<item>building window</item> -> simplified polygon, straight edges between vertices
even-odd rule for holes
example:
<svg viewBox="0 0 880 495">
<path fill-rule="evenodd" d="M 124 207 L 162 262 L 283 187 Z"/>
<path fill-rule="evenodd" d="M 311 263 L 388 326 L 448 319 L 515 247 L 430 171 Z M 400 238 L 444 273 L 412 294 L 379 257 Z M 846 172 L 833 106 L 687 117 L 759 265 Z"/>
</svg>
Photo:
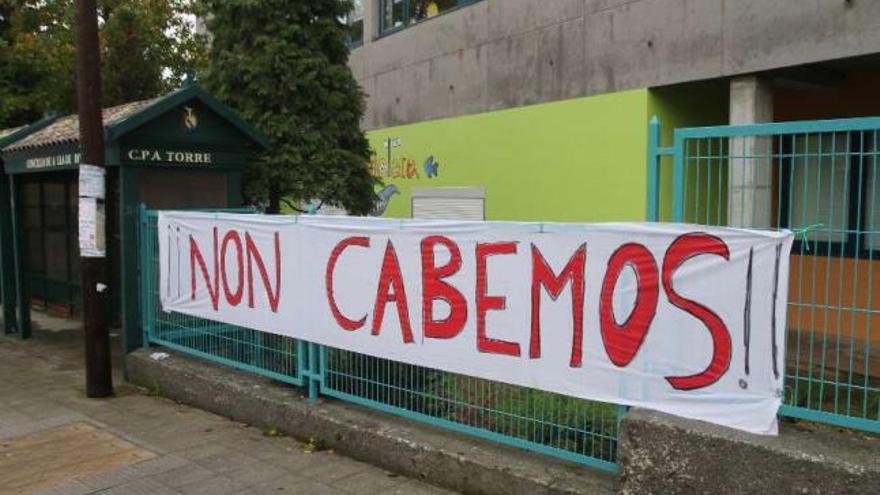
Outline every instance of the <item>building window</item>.
<svg viewBox="0 0 880 495">
<path fill-rule="evenodd" d="M 801 254 L 822 254 L 880 259 L 880 162 L 880 151 L 878 147 L 878 131 L 846 132 L 793 136 L 783 140 L 784 171 L 782 177 L 781 217 L 785 227 L 796 229 L 811 228 L 795 242 L 794 252 Z"/>
<path fill-rule="evenodd" d="M 349 29 L 349 38 L 348 42 L 349 46 L 357 46 L 363 43 L 364 29 L 364 9 L 363 0 L 353 0 L 353 8 L 351 12 L 342 19 L 343 23 L 347 25 Z"/>
<path fill-rule="evenodd" d="M 393 31 L 408 26 L 468 4 L 474 3 L 480 0 L 382 0 L 382 24 L 381 29 L 382 33 Z"/>
</svg>

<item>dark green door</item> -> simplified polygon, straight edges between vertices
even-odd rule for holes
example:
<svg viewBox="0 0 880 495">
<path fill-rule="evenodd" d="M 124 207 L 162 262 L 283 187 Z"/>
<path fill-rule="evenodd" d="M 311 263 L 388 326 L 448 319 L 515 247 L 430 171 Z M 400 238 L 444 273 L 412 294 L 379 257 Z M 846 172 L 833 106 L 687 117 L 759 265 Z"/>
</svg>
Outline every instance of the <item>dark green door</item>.
<svg viewBox="0 0 880 495">
<path fill-rule="evenodd" d="M 80 293 L 77 230 L 77 176 L 75 172 L 61 172 L 22 176 L 20 187 L 21 207 L 20 211 L 21 231 L 24 236 L 26 276 L 32 304 L 65 315 L 77 314 L 80 304 Z"/>
</svg>

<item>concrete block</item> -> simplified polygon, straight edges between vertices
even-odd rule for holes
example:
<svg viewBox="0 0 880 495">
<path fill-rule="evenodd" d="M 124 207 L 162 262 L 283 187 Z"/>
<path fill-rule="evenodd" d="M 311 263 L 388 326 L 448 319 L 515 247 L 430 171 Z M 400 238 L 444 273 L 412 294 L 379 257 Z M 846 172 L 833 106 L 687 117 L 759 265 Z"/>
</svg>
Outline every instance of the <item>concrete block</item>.
<svg viewBox="0 0 880 495">
<path fill-rule="evenodd" d="M 465 493 L 480 494 L 538 495 L 549 494 L 599 494 L 616 492 L 615 477 L 585 467 L 501 445 L 490 443 L 342 402 L 321 399 L 313 403 L 303 396 L 301 390 L 174 353 L 167 359 L 158 362 L 149 358 L 149 350 L 140 350 L 126 356 L 127 375 L 133 383 L 157 389 L 170 398 L 254 425 L 272 425 L 298 439 L 319 438 L 329 447 L 349 456 L 407 476 Z M 173 476 L 176 470 L 164 472 L 166 484 L 173 486 L 182 481 Z M 175 454 L 187 458 L 186 452 Z"/>
<path fill-rule="evenodd" d="M 540 99 L 540 71 L 542 67 L 539 57 L 539 50 L 540 32 L 534 31 L 510 38 L 509 50 L 507 56 L 508 62 L 507 75 L 510 80 L 507 86 L 513 89 L 507 95 L 508 106 L 520 106 L 538 103 Z"/>
<path fill-rule="evenodd" d="M 633 0 L 585 0 L 584 14 L 590 14 L 618 7 L 625 4 L 632 3 Z"/>
<path fill-rule="evenodd" d="M 561 24 L 561 38 L 562 48 L 558 54 L 555 64 L 559 71 L 559 81 L 560 95 L 563 99 L 584 96 L 586 86 L 584 82 L 585 74 L 584 18 L 582 17 Z M 541 97 L 548 102 L 554 98 L 545 91 Z"/>
<path fill-rule="evenodd" d="M 642 0 L 603 10 L 587 17 L 611 18 L 610 38 L 595 47 L 596 52 L 604 52 L 614 67 L 615 76 L 613 91 L 685 81 L 709 78 L 719 73 L 721 65 L 721 0 Z M 593 24 L 588 18 L 587 25 Z"/>
<path fill-rule="evenodd" d="M 523 0 L 486 0 L 488 19 L 488 29 L 490 41 L 513 36 L 518 36 L 533 30 L 565 22 L 572 19 L 582 17 L 584 12 L 584 0 L 559 0 L 545 1 Z"/>
<path fill-rule="evenodd" d="M 368 73 L 365 66 L 367 59 L 365 52 L 362 47 L 351 50 L 348 61 L 348 65 L 355 79 L 360 81 L 367 77 Z"/>
<path fill-rule="evenodd" d="M 709 493 L 740 494 L 876 494 L 880 483 L 880 439 L 856 433 L 844 433 L 825 427 L 808 428 L 786 423 L 780 425 L 780 435 L 775 437 L 754 435 L 697 421 L 687 420 L 648 410 L 632 409 L 622 421 L 619 447 L 622 476 L 622 494 L 657 493 L 674 494 Z"/>
<path fill-rule="evenodd" d="M 614 42 L 613 24 L 614 18 L 612 13 L 604 11 L 585 16 L 583 29 L 584 35 L 584 64 L 583 73 L 585 94 L 603 93 L 613 91 L 617 85 L 616 80 L 618 59 L 615 51 L 609 48 Z"/>
<path fill-rule="evenodd" d="M 376 76 L 370 103 L 372 107 L 372 117 L 377 127 L 385 127 L 414 118 L 422 114 L 424 107 L 422 99 L 429 77 L 428 73 L 429 63 L 425 62 L 409 66 L 405 70 L 385 72 Z"/>
<path fill-rule="evenodd" d="M 489 18 L 486 5 L 482 3 L 456 10 L 422 22 L 413 29 L 421 29 L 423 33 L 416 47 L 416 58 L 420 61 L 451 54 L 469 48 L 474 48 L 491 40 L 488 32 Z"/>
<path fill-rule="evenodd" d="M 774 0 L 771 4 L 764 0 L 738 0 L 734 2 L 726 1 L 723 19 L 724 45 L 723 74 L 741 74 L 782 67 L 880 52 L 880 1 L 832 1 Z"/>
<path fill-rule="evenodd" d="M 369 45 L 362 48 L 368 60 L 369 75 L 378 75 L 402 68 L 419 61 L 419 55 L 415 49 L 422 34 L 422 29 L 426 26 L 420 26 L 412 29 L 405 29 L 377 39 Z"/>
<path fill-rule="evenodd" d="M 485 98 L 487 110 L 494 110 L 506 108 L 512 99 L 513 88 L 509 74 L 509 61 L 512 44 L 511 38 L 504 38 L 500 40 L 490 42 L 481 47 L 481 59 L 486 66 L 486 87 Z"/>
<path fill-rule="evenodd" d="M 485 74 L 486 66 L 480 63 L 481 51 L 476 47 L 433 58 L 427 61 L 428 67 L 428 77 L 422 102 L 427 110 L 426 118 L 437 118 L 479 111 L 483 106 L 485 87 Z"/>
<path fill-rule="evenodd" d="M 540 101 L 545 102 L 553 101 L 561 97 L 574 97 L 581 96 L 584 90 L 583 77 L 584 58 L 583 27 L 583 17 L 548 26 L 539 30 L 538 59 L 538 92 Z"/>
</svg>

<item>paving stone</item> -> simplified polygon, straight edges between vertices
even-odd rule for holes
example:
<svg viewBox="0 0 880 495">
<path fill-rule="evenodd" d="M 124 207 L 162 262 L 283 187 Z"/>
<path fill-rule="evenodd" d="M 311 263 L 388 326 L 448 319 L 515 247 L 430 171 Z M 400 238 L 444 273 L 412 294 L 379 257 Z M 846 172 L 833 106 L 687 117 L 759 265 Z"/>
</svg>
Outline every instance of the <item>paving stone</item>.
<svg viewBox="0 0 880 495">
<path fill-rule="evenodd" d="M 226 450 L 226 451 L 197 459 L 196 463 L 216 473 L 222 473 L 259 463 L 259 459 L 237 452 Z"/>
<path fill-rule="evenodd" d="M 143 477 L 146 475 L 130 466 L 124 466 L 122 468 L 107 472 L 80 478 L 77 480 L 95 490 L 101 490 L 132 481 Z"/>
<path fill-rule="evenodd" d="M 383 495 L 454 495 L 454 492 L 453 492 L 429 485 L 411 481 L 407 481 L 383 491 Z"/>
<path fill-rule="evenodd" d="M 277 466 L 267 462 L 260 462 L 238 467 L 224 473 L 224 476 L 238 483 L 248 486 L 273 480 L 289 474 L 289 470 Z"/>
<path fill-rule="evenodd" d="M 77 480 L 71 480 L 63 483 L 48 490 L 37 492 L 38 494 L 57 495 L 86 495 L 96 492 L 93 488 Z"/>
<path fill-rule="evenodd" d="M 214 476 L 212 478 L 184 485 L 177 488 L 181 493 L 188 495 L 225 495 L 239 491 L 247 488 L 245 484 L 240 483 L 223 476 Z"/>
<path fill-rule="evenodd" d="M 101 491 L 95 492 L 96 495 L 179 495 L 182 493 L 155 480 L 143 478 L 137 480 L 115 486 Z"/>
<path fill-rule="evenodd" d="M 206 480 L 216 476 L 216 474 L 204 468 L 193 463 L 161 473 L 152 476 L 152 479 L 155 479 L 171 487 L 178 487 Z"/>
<path fill-rule="evenodd" d="M 389 476 L 390 473 L 371 470 L 358 473 L 343 478 L 330 484 L 333 488 L 340 489 L 351 494 L 364 495 L 369 495 L 381 493 L 385 493 L 393 487 L 402 483 L 399 477 Z"/>
<path fill-rule="evenodd" d="M 302 474 L 316 481 L 329 484 L 352 475 L 367 471 L 381 472 L 382 471 L 370 465 L 339 456 L 326 453 L 315 453 L 314 455 L 321 460 L 320 464 L 309 469 L 303 469 Z"/>
<path fill-rule="evenodd" d="M 293 475 L 289 475 L 264 484 L 257 487 L 251 487 L 255 495 L 336 495 L 345 494 L 341 490 L 333 488 L 328 485 L 309 479 Z"/>
<path fill-rule="evenodd" d="M 109 399 L 88 399 L 83 394 L 80 330 L 72 329 L 78 336 L 67 339 L 49 339 L 37 328 L 33 339 L 25 342 L 0 335 L 0 375 L 5 377 L 0 386 L 0 443 L 19 436 L 76 423 L 85 424 L 103 434 L 111 434 L 156 457 L 95 474 L 79 474 L 39 493 L 50 495 L 163 495 L 306 494 L 310 495 L 337 494 L 345 495 L 388 492 L 422 495 L 447 494 L 412 480 L 388 477 L 384 470 L 328 452 L 303 453 L 301 443 L 292 438 L 264 436 L 261 430 L 159 397 L 148 396 L 144 391 L 124 384 L 118 369 L 115 376 L 116 396 Z M 39 325 L 44 317 L 35 312 L 35 320 Z"/>
<path fill-rule="evenodd" d="M 192 462 L 175 455 L 164 455 L 154 459 L 136 464 L 130 467 L 136 470 L 147 476 L 155 475 L 169 471 L 173 469 L 189 465 Z"/>
</svg>

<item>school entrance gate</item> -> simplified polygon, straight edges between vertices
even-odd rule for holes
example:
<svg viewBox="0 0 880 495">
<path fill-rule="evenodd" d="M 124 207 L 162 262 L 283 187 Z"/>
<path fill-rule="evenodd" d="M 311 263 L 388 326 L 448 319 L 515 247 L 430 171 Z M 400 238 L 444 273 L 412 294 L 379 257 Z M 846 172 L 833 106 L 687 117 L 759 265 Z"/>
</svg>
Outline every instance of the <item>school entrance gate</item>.
<svg viewBox="0 0 880 495">
<path fill-rule="evenodd" d="M 654 119 L 649 126 L 648 203 L 647 217 L 651 220 L 769 229 L 790 229 L 796 232 L 790 270 L 784 405 L 782 415 L 876 432 L 880 431 L 880 232 L 880 118 L 851 119 L 674 129 L 672 145 L 662 146 L 660 122 Z"/>
</svg>

